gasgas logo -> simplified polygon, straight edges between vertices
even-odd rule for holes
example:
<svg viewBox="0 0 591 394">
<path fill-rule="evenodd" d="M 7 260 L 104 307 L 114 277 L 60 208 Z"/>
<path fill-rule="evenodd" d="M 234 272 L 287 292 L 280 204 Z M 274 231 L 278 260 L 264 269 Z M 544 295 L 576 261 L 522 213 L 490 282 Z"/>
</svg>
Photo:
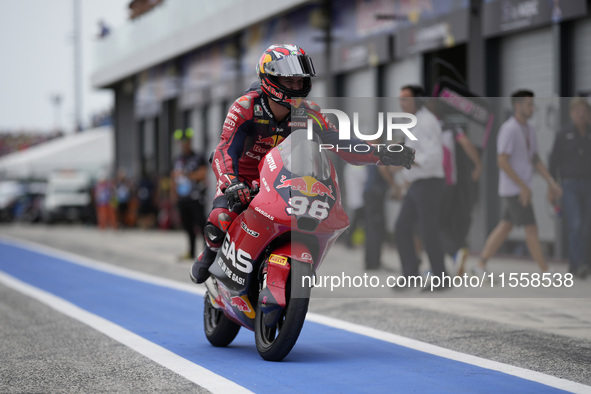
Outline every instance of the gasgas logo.
<svg viewBox="0 0 591 394">
<path fill-rule="evenodd" d="M 252 262 L 252 257 L 248 253 L 241 249 L 236 249 L 235 243 L 231 240 L 228 234 L 225 239 L 221 249 L 222 253 L 231 264 L 237 269 L 242 272 L 247 274 L 253 271 L 253 267 Z M 235 278 L 232 276 L 232 280 L 239 282 L 235 279 L 243 279 L 241 278 Z"/>
<path fill-rule="evenodd" d="M 280 183 L 277 187 L 277 189 L 286 188 L 290 188 L 294 190 L 300 191 L 304 195 L 313 197 L 318 195 L 323 196 L 327 196 L 332 199 L 335 200 L 332 189 L 332 186 L 326 186 L 321 182 L 314 178 L 310 176 L 306 176 L 288 179 L 285 175 L 282 175 L 280 179 Z"/>
</svg>

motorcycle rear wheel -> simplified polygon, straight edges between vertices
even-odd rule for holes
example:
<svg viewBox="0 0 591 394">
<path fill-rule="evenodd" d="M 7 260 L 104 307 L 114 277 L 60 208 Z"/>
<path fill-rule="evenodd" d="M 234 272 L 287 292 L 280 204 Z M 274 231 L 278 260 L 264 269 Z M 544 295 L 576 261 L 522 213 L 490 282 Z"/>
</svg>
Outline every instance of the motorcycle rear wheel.
<svg viewBox="0 0 591 394">
<path fill-rule="evenodd" d="M 222 310 L 214 308 L 210 301 L 209 294 L 206 294 L 204 301 L 204 329 L 206 337 L 211 344 L 216 347 L 226 347 L 234 340 L 238 333 L 241 326 L 228 319 Z"/>
<path fill-rule="evenodd" d="M 258 352 L 262 358 L 268 361 L 280 361 L 287 356 L 295 344 L 298 338 L 304 323 L 308 308 L 310 289 L 307 289 L 307 296 L 304 297 L 292 298 L 291 286 L 286 292 L 287 302 L 277 323 L 271 327 L 267 327 L 264 322 L 264 315 L 261 311 L 258 305 L 257 306 L 255 321 L 255 340 Z M 298 283 L 302 283 L 299 278 L 294 282 L 292 277 L 292 283 Z M 291 275 L 295 275 L 292 270 Z"/>
</svg>

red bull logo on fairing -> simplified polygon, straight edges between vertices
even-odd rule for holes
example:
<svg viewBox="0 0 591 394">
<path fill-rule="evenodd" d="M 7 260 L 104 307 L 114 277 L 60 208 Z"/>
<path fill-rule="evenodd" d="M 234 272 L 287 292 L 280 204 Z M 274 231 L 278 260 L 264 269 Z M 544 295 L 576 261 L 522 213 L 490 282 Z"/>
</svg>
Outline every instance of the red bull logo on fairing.
<svg viewBox="0 0 591 394">
<path fill-rule="evenodd" d="M 318 195 L 323 196 L 327 196 L 332 199 L 335 200 L 332 189 L 332 186 L 327 186 L 321 182 L 310 176 L 299 177 L 295 178 L 287 179 L 286 175 L 281 175 L 280 183 L 277 187 L 277 189 L 286 188 L 291 188 L 292 190 L 296 190 L 307 196 L 316 196 Z"/>
<path fill-rule="evenodd" d="M 232 297 L 231 300 L 232 305 L 236 306 L 239 310 L 245 312 L 249 312 L 252 310 L 249 305 L 249 303 L 242 298 L 237 296 L 236 297 Z"/>
<path fill-rule="evenodd" d="M 245 313 L 250 319 L 254 319 L 255 315 L 255 312 L 246 295 L 242 295 L 244 296 L 239 296 L 231 297 L 230 300 L 232 305 L 238 308 L 240 311 Z"/>
</svg>

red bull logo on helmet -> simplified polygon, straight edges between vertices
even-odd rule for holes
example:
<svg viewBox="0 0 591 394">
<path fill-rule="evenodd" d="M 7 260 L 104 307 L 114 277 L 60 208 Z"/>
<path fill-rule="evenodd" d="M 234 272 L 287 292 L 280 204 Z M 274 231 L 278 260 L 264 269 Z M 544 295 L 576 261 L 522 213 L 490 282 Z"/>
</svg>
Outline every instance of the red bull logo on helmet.
<svg viewBox="0 0 591 394">
<path fill-rule="evenodd" d="M 277 187 L 277 189 L 286 188 L 291 188 L 292 190 L 296 190 L 307 196 L 327 196 L 334 200 L 335 200 L 332 189 L 332 186 L 327 186 L 313 177 L 309 176 L 300 177 L 288 179 L 285 175 L 281 175 L 280 183 Z"/>
</svg>

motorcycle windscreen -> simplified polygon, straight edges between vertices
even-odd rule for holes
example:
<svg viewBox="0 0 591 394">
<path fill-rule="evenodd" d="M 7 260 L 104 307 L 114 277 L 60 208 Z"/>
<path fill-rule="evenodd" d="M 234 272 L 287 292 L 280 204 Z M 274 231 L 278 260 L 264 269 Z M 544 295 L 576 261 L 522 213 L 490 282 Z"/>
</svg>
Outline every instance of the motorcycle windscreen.
<svg viewBox="0 0 591 394">
<path fill-rule="evenodd" d="M 321 152 L 320 144 L 315 134 L 312 140 L 308 139 L 306 130 L 296 130 L 285 139 L 281 145 L 280 155 L 287 170 L 294 176 L 302 177 L 306 176 L 325 181 L 331 179 L 331 167 L 330 162 L 326 155 Z"/>
</svg>

